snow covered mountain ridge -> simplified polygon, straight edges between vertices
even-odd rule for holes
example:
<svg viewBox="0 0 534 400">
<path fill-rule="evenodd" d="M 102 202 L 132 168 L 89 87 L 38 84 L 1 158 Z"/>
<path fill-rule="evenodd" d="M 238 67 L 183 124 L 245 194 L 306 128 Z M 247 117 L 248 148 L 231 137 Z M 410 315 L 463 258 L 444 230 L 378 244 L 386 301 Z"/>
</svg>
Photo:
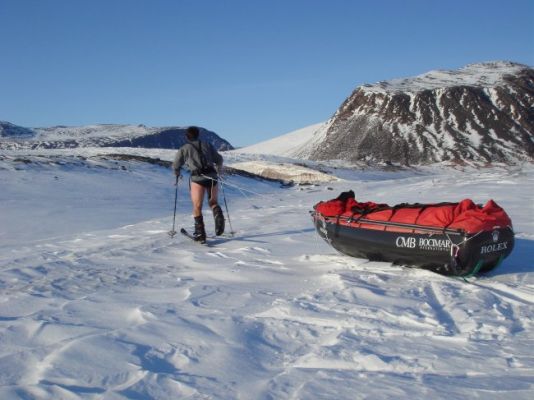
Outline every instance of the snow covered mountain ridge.
<svg viewBox="0 0 534 400">
<path fill-rule="evenodd" d="M 456 70 L 435 70 L 415 77 L 389 80 L 380 82 L 373 84 L 364 84 L 361 88 L 367 92 L 382 93 L 405 92 L 416 92 L 459 86 L 471 86 L 485 88 L 506 85 L 506 76 L 519 74 L 522 70 L 531 68 L 527 65 L 506 61 L 497 61 L 474 64 L 470 64 Z"/>
<path fill-rule="evenodd" d="M 34 149 L 43 148 L 48 149 L 86 147 L 129 147 L 152 148 L 177 148 L 185 143 L 185 127 L 148 127 L 142 124 L 136 125 L 102 124 L 73 127 L 63 126 L 58 126 L 46 128 L 25 128 L 0 120 L 0 149 Z M 215 133 L 200 127 L 201 137 L 213 144 L 219 150 L 230 150 L 234 147 Z"/>
<path fill-rule="evenodd" d="M 276 154 L 281 156 L 320 161 L 340 160 L 342 165 L 367 163 L 417 165 L 437 162 L 514 163 L 534 160 L 534 69 L 526 65 L 503 61 L 467 65 L 457 70 L 447 71 L 433 71 L 415 77 L 389 80 L 357 87 L 328 121 L 321 125 L 315 125 L 236 151 L 242 153 Z"/>
<path fill-rule="evenodd" d="M 448 161 L 498 162 L 513 163 L 534 159 L 534 70 L 528 66 L 507 62 L 492 62 L 470 65 L 455 71 L 434 71 L 413 78 L 397 79 L 359 87 L 349 96 L 326 125 L 315 134 L 313 142 L 302 150 L 300 155 L 313 160 L 330 160 L 335 159 L 353 162 L 391 162 L 409 165 Z"/>
</svg>

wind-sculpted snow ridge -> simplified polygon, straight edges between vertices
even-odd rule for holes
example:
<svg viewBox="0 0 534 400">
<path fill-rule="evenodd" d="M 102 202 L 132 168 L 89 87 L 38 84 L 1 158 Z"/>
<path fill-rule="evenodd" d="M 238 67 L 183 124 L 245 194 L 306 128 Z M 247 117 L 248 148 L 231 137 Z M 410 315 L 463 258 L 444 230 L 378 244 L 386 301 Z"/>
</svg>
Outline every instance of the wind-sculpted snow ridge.
<svg viewBox="0 0 534 400">
<path fill-rule="evenodd" d="M 534 190 L 534 171 L 531 166 L 486 169 L 429 167 L 400 173 L 383 171 L 334 170 L 344 179 L 324 185 L 281 187 L 275 183 L 228 174 L 225 189 L 236 237 L 213 237 L 213 221 L 206 209 L 210 247 L 201 246 L 181 237 L 170 238 L 174 194 L 173 177 L 168 168 L 134 160 L 94 159 L 93 149 L 86 155 L 79 148 L 80 163 L 63 162 L 45 163 L 48 152 L 41 153 L 41 164 L 16 161 L 14 152 L 0 161 L 0 393 L 1 399 L 339 399 L 459 399 L 471 398 L 527 400 L 534 396 L 534 222 L 531 217 L 531 194 Z M 317 201 L 328 199 L 347 189 L 355 189 L 358 199 L 385 203 L 455 201 L 468 195 L 478 203 L 493 197 L 511 216 L 518 236 L 513 254 L 491 274 L 470 279 L 471 284 L 425 271 L 342 256 L 316 236 L 308 212 Z M 191 227 L 192 221 L 187 185 L 180 181 L 178 188 L 177 226 Z M 138 156 L 169 158 L 171 152 L 133 149 Z"/>
<path fill-rule="evenodd" d="M 8 123 L 0 123 L 0 149 L 10 150 L 25 149 L 55 149 L 85 147 L 126 147 L 176 149 L 186 143 L 185 128 L 181 127 L 148 127 L 144 125 L 130 125 L 108 124 L 90 125 L 77 127 L 65 126 L 58 126 L 46 128 L 37 128 L 31 129 L 19 127 Z M 218 150 L 229 150 L 233 149 L 231 144 L 211 131 L 201 128 L 200 133 L 201 139 L 208 141 Z"/>
</svg>

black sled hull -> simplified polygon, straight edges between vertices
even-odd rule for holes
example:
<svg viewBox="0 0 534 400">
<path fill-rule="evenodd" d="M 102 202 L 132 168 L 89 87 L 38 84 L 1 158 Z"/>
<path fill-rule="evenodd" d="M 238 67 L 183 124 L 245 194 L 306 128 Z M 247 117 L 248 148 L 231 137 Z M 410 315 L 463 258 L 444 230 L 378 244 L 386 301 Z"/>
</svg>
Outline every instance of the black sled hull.
<svg viewBox="0 0 534 400">
<path fill-rule="evenodd" d="M 326 218 L 316 213 L 313 217 L 315 227 L 318 233 L 324 240 L 341 253 L 355 257 L 368 259 L 372 261 L 382 261 L 430 270 L 440 274 L 456 276 L 466 276 L 480 272 L 485 272 L 494 268 L 511 253 L 514 245 L 514 235 L 511 227 L 500 228 L 471 235 L 458 231 L 430 229 L 426 227 L 407 226 L 397 231 L 386 230 L 392 227 L 386 223 L 382 224 L 374 222 L 375 229 L 356 227 L 341 223 L 335 218 Z"/>
</svg>

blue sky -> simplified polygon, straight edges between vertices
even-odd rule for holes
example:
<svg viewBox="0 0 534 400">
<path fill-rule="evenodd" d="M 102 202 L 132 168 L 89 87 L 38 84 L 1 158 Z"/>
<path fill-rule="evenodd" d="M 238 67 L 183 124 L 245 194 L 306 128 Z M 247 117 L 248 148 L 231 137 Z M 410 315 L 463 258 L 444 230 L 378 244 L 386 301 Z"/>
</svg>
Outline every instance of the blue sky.
<svg viewBox="0 0 534 400">
<path fill-rule="evenodd" d="M 360 84 L 419 74 L 435 69 L 457 68 L 469 63 L 496 60 L 509 60 L 534 65 L 534 0 L 483 1 L 379 0 L 372 1 L 326 0 L 293 1 L 289 0 L 143 0 L 0 0 L 0 119 L 30 127 L 103 123 L 142 123 L 150 126 L 199 125 L 215 131 L 237 146 L 250 144 L 328 119 L 348 95 Z"/>
</svg>

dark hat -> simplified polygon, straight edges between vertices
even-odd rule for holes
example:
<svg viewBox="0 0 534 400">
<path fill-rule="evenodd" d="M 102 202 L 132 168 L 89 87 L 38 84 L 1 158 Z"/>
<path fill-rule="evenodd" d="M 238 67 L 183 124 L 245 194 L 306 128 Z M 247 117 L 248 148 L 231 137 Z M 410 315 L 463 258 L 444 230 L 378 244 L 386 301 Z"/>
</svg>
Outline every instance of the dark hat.
<svg viewBox="0 0 534 400">
<path fill-rule="evenodd" d="M 193 141 L 198 139 L 199 135 L 199 128 L 195 126 L 191 126 L 187 128 L 186 132 L 186 136 L 189 141 Z"/>
</svg>

